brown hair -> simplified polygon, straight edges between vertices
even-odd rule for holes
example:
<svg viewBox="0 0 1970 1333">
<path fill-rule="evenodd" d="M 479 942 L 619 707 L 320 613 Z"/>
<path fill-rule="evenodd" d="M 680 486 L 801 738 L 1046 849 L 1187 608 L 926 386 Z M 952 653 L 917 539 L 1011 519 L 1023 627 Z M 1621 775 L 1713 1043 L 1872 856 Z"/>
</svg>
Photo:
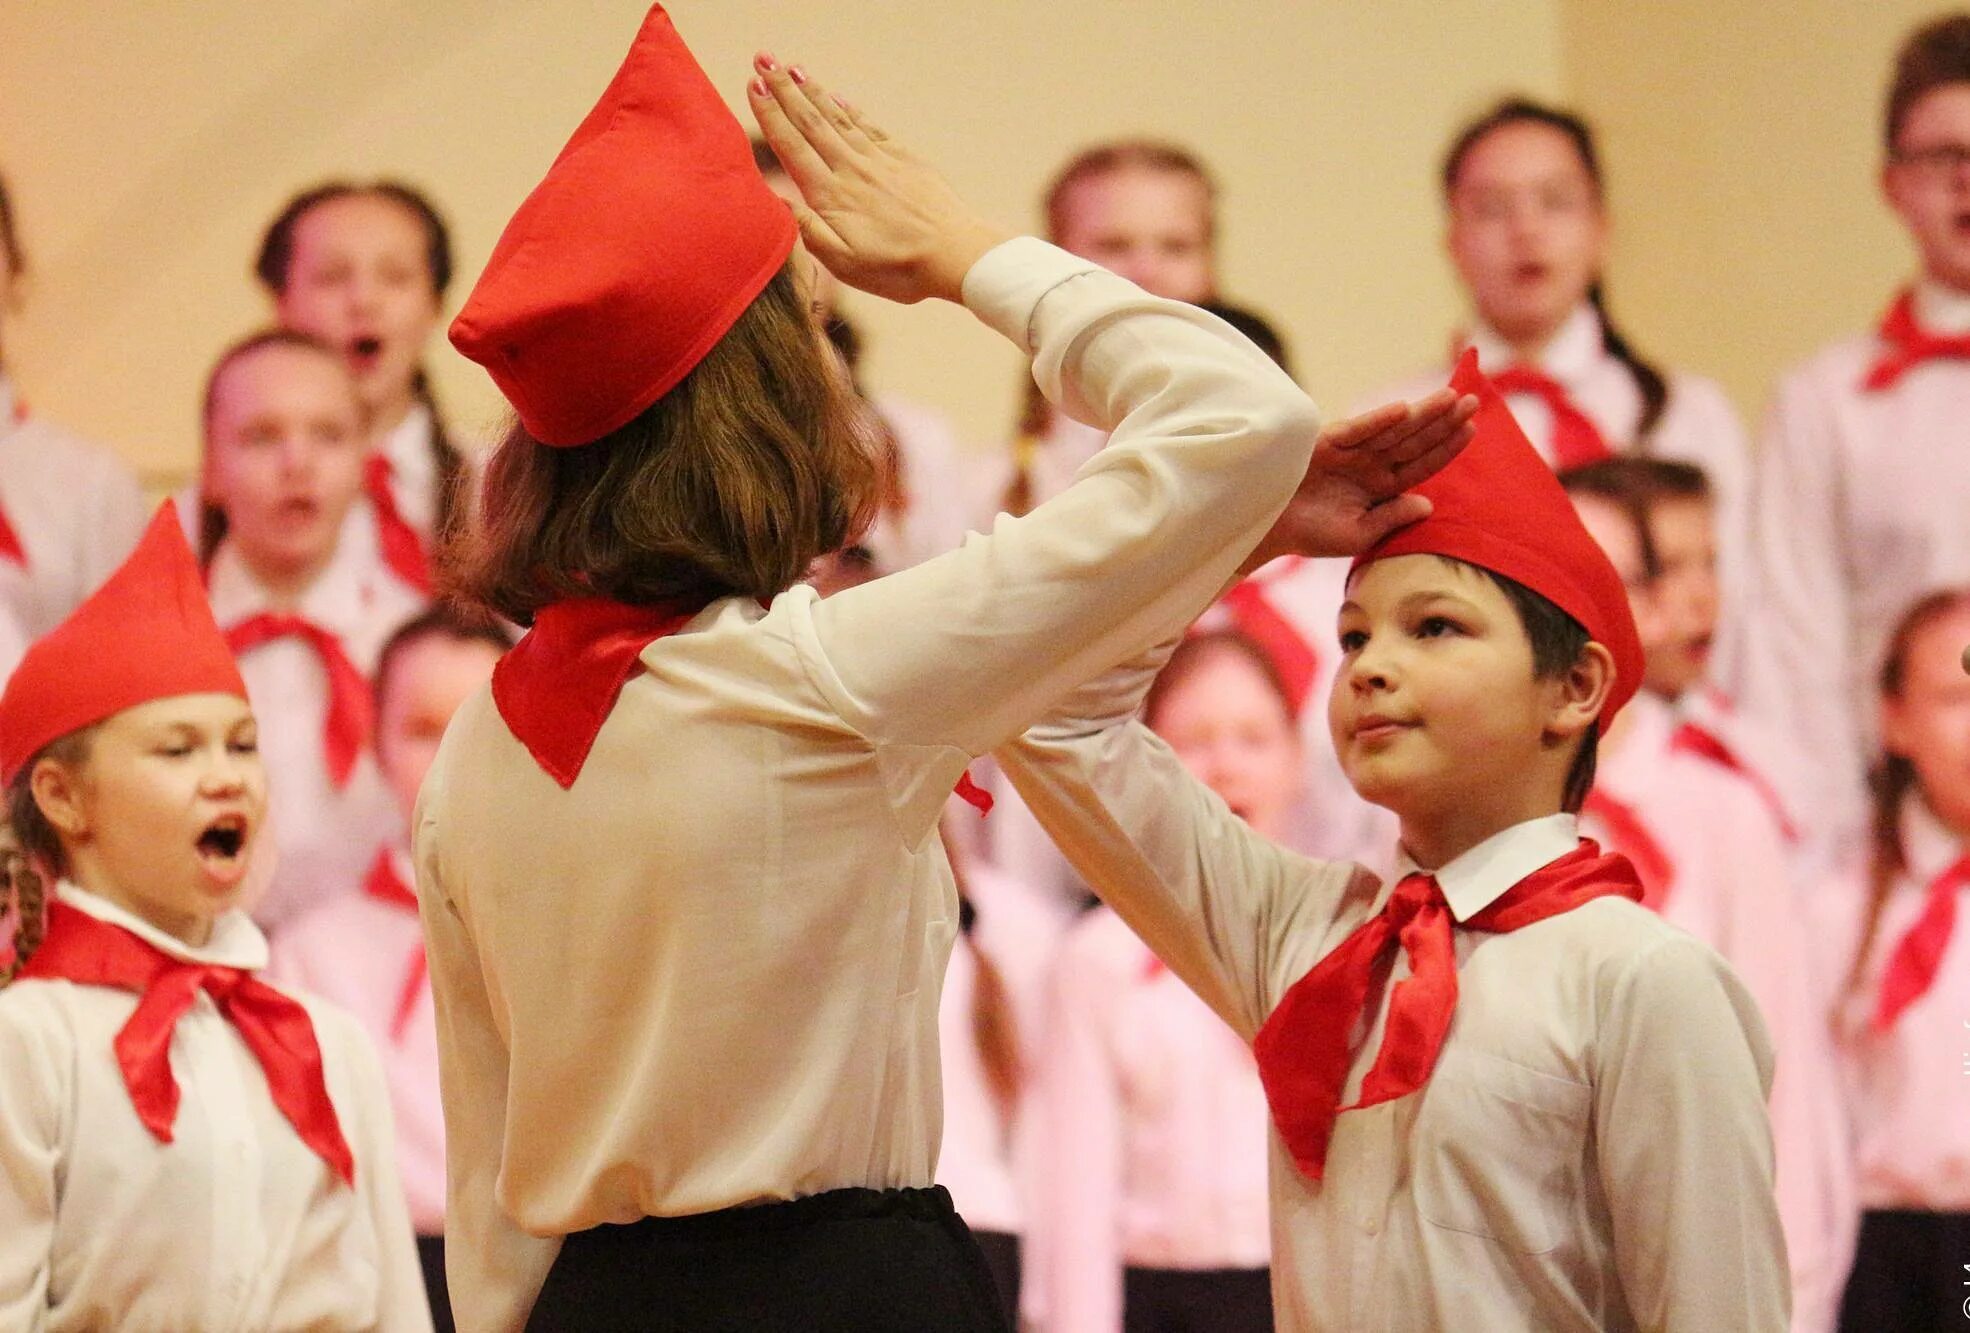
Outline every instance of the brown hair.
<svg viewBox="0 0 1970 1333">
<path fill-rule="evenodd" d="M 1938 17 L 1912 32 L 1899 49 L 1887 97 L 1884 119 L 1884 146 L 1891 159 L 1896 155 L 1901 128 L 1914 105 L 1931 91 L 1953 83 L 1970 83 L 1970 13 L 1959 12 Z"/>
<path fill-rule="evenodd" d="M 208 564 L 226 535 L 228 524 L 223 508 L 203 495 L 203 481 L 209 471 L 211 446 L 210 427 L 220 385 L 225 374 L 237 362 L 270 347 L 290 348 L 320 354 L 346 374 L 346 361 L 332 346 L 312 334 L 285 328 L 271 328 L 251 334 L 237 341 L 224 350 L 208 374 L 201 402 L 202 450 L 197 542 L 197 553 L 201 567 Z"/>
<path fill-rule="evenodd" d="M 1146 725 L 1154 729 L 1157 716 L 1169 697 L 1212 661 L 1226 657 L 1240 658 L 1253 668 L 1280 703 L 1282 714 L 1290 728 L 1295 715 L 1291 695 L 1274 660 L 1259 642 L 1240 630 L 1226 629 L 1196 633 L 1181 641 L 1150 686 L 1142 706 L 1142 717 Z"/>
<path fill-rule="evenodd" d="M 381 179 L 364 184 L 329 180 L 291 198 L 265 232 L 254 262 L 254 274 L 269 293 L 277 298 L 287 290 L 300 222 L 317 206 L 345 198 L 377 198 L 400 207 L 418 223 L 425 235 L 425 261 L 435 299 L 442 304 L 455 271 L 449 229 L 441 213 L 421 191 L 403 182 Z M 465 458 L 453 442 L 423 366 L 416 370 L 410 387 L 413 398 L 425 408 L 432 420 L 431 445 L 436 477 L 436 539 L 439 546 L 454 538 L 465 515 L 462 493 L 466 474 Z"/>
<path fill-rule="evenodd" d="M 1906 850 L 1901 839 L 1901 815 L 1907 799 L 1919 789 L 1918 774 L 1911 760 L 1884 747 L 1868 775 L 1870 806 L 1866 899 L 1862 928 L 1847 979 L 1848 992 L 1858 989 L 1878 932 L 1883 911 L 1897 879 L 1907 868 Z M 1888 641 L 1877 676 L 1877 691 L 1882 700 L 1899 699 L 1906 684 L 1909 656 L 1919 634 L 1949 613 L 1970 607 L 1970 586 L 1933 590 L 1910 605 L 1896 625 Z"/>
<path fill-rule="evenodd" d="M 1523 97 L 1507 97 L 1458 131 L 1441 164 L 1441 187 L 1447 200 L 1453 192 L 1468 155 L 1493 131 L 1517 124 L 1533 124 L 1556 130 L 1568 139 L 1591 182 L 1597 202 L 1605 202 L 1604 178 L 1593 130 L 1585 120 L 1576 114 Z M 1642 410 L 1636 429 L 1636 446 L 1645 446 L 1667 407 L 1668 391 L 1666 379 L 1654 363 L 1640 356 L 1614 322 L 1608 308 L 1604 279 L 1596 274 L 1586 293 L 1601 323 L 1604 351 L 1624 364 L 1642 396 Z"/>
<path fill-rule="evenodd" d="M 1557 478 L 1569 494 L 1591 495 L 1615 505 L 1629 519 L 1636 534 L 1645 575 L 1652 580 L 1661 573 L 1661 563 L 1651 528 L 1651 519 L 1657 506 L 1667 500 L 1709 501 L 1711 492 L 1707 476 L 1700 467 L 1684 462 L 1630 455 L 1610 457 L 1562 471 Z"/>
<path fill-rule="evenodd" d="M 978 913 L 969 890 L 962 860 L 948 836 L 943 840 L 959 894 L 961 944 L 970 951 L 975 966 L 970 1027 L 988 1088 L 1000 1114 L 1002 1128 L 1009 1125 L 1023 1081 L 1023 1068 L 1009 994 L 1001 971 L 979 944 L 976 936 Z"/>
<path fill-rule="evenodd" d="M 10 278 L 18 279 L 26 273 L 26 257 L 20 242 L 15 213 L 10 194 L 4 178 L 0 178 L 0 262 Z"/>
<path fill-rule="evenodd" d="M 6 792 L 6 821 L 9 838 L 0 852 L 0 871 L 11 906 L 13 958 L 0 982 L 13 980 L 39 947 L 45 926 L 48 880 L 68 873 L 68 860 L 57 832 L 31 793 L 34 769 L 45 759 L 73 767 L 87 762 L 95 727 L 82 728 L 44 746 L 23 766 Z"/>
<path fill-rule="evenodd" d="M 1151 139 L 1123 139 L 1094 144 L 1073 155 L 1052 178 L 1043 198 L 1048 240 L 1058 242 L 1067 228 L 1068 198 L 1075 185 L 1123 170 L 1136 169 L 1190 176 L 1199 182 L 1205 194 L 1206 238 L 1215 243 L 1218 188 L 1214 177 L 1197 155 L 1175 144 Z M 1021 412 L 1017 427 L 1019 435 L 1036 438 L 1046 432 L 1051 408 L 1029 374 L 1023 382 Z M 1022 488 L 1016 479 L 1006 510 L 1019 515 L 1031 507 L 1030 487 Z"/>
<path fill-rule="evenodd" d="M 876 461 L 866 411 L 823 346 L 789 267 L 783 267 L 725 335 L 680 383 L 623 428 L 580 448 L 541 445 L 516 421 L 488 465 L 483 488 L 483 524 L 456 546 L 448 577 L 463 595 L 519 623 L 530 623 L 538 609 L 563 598 L 600 596 L 640 605 L 744 595 L 768 599 L 800 578 L 814 558 L 846 543 L 865 526 L 876 492 Z"/>
</svg>

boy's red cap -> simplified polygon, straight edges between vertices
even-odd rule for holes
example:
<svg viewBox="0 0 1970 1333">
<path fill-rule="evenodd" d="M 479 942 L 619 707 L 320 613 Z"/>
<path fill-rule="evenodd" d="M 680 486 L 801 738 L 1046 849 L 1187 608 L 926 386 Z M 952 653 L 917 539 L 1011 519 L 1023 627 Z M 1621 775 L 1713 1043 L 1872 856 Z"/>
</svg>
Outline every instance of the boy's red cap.
<svg viewBox="0 0 1970 1333">
<path fill-rule="evenodd" d="M 247 698 L 245 683 L 215 621 L 196 562 L 171 501 L 159 508 L 138 546 L 119 569 L 59 626 L 32 645 L 0 694 L 0 783 L 11 783 L 23 766 L 47 744 L 131 707 L 160 698 L 203 693 L 225 693 Z"/>
<path fill-rule="evenodd" d="M 797 237 L 791 211 L 768 187 L 753 161 L 748 139 L 684 44 L 660 4 L 652 7 L 616 77 L 503 232 L 477 285 L 449 331 L 457 350 L 487 369 L 535 439 L 555 447 L 587 444 L 629 422 L 677 384 L 713 347 L 784 264 Z"/>
<path fill-rule="evenodd" d="M 1583 525 L 1564 489 L 1531 445 L 1490 380 L 1478 369 L 1475 350 L 1467 350 L 1455 368 L 1449 387 L 1479 397 L 1475 439 L 1447 467 L 1414 489 L 1433 502 L 1431 516 L 1395 532 L 1355 559 L 1350 575 L 1372 561 L 1400 555 L 1431 554 L 1456 559 L 1510 578 L 1548 599 L 1584 626 L 1591 638 L 1608 648 L 1615 662 L 1615 677 L 1599 723 L 1602 732 L 1639 687 L 1645 661 L 1624 584 L 1609 560 Z"/>
</svg>

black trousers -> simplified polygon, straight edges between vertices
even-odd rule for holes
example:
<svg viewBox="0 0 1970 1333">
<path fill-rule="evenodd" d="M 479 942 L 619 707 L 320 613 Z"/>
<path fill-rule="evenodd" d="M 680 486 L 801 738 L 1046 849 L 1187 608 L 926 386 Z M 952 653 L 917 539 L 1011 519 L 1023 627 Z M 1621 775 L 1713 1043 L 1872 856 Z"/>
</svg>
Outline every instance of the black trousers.
<svg viewBox="0 0 1970 1333">
<path fill-rule="evenodd" d="M 455 1333 L 455 1325 L 450 1307 L 445 1269 L 444 1242 L 442 1235 L 419 1234 L 416 1238 L 417 1250 L 434 1326 L 434 1333 Z"/>
<path fill-rule="evenodd" d="M 1124 1272 L 1124 1333 L 1272 1333 L 1273 1319 L 1269 1269 L 1176 1270 L 1129 1267 Z"/>
<path fill-rule="evenodd" d="M 1920 1211 L 1870 1211 L 1863 1214 L 1854 1264 L 1843 1298 L 1839 1327 L 1842 1333 L 1961 1333 L 1970 1326 L 1970 1270 L 1970 1214 Z"/>
<path fill-rule="evenodd" d="M 1000 1299 L 1001 1305 L 1013 1323 L 1017 1323 L 1022 1266 L 1020 1236 L 1008 1233 L 975 1229 L 972 1233 L 982 1253 Z"/>
<path fill-rule="evenodd" d="M 1011 1327 L 980 1249 L 941 1187 L 906 1190 L 841 1189 L 790 1202 L 596 1228 L 568 1236 L 535 1304 L 528 1333 L 1005 1333 Z"/>
</svg>

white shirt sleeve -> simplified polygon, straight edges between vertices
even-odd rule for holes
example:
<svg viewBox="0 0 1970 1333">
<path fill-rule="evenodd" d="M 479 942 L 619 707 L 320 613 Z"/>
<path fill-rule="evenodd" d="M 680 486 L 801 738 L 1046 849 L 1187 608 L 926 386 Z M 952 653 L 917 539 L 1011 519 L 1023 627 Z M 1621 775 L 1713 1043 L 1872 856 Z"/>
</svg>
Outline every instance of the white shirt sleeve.
<svg viewBox="0 0 1970 1333">
<path fill-rule="evenodd" d="M 950 748 L 972 757 L 1009 738 L 1065 690 L 1187 624 L 1208 603 L 1273 521 L 1304 474 L 1320 421 L 1307 397 L 1248 341 L 1197 308 L 1148 296 L 1128 282 L 1029 237 L 1003 243 L 977 262 L 965 280 L 965 301 L 983 321 L 1033 353 L 1036 382 L 1071 415 L 1112 431 L 1111 441 L 1068 490 L 1023 518 L 1000 518 L 989 538 L 970 537 L 959 550 L 820 602 L 811 609 L 813 640 L 801 644 L 815 683 L 849 724 L 878 745 Z"/>
<path fill-rule="evenodd" d="M 49 1307 L 49 1285 L 63 1147 L 60 1108 L 68 1099 L 64 1085 L 69 1062 L 56 1028 L 34 1024 L 30 1007 L 17 1002 L 0 1005 L 0 1327 L 31 1331 L 43 1328 Z"/>
<path fill-rule="evenodd" d="M 1615 1263 L 1629 1307 L 1640 1327 L 1667 1333 L 1786 1329 L 1792 1299 L 1774 1194 L 1772 1140 L 1765 1107 L 1772 1071 L 1771 1049 L 1754 1000 L 1721 959 L 1696 940 L 1676 936 L 1638 957 L 1602 996 L 1601 1065 L 1594 1078 L 1599 1164 L 1611 1208 Z"/>
<path fill-rule="evenodd" d="M 1276 975 L 1276 943 L 1291 937 L 1325 939 L 1351 901 L 1364 906 L 1380 891 L 1375 876 L 1355 865 L 1302 858 L 1256 833 L 1189 772 L 1165 743 L 1133 718 L 1143 695 L 1168 654 L 1167 646 L 1093 681 L 1064 702 L 1054 716 L 996 754 L 1018 791 L 1093 888 L 1167 965 L 1242 1037 L 1250 1040 L 1269 1014 L 1279 992 L 1297 978 Z"/>
</svg>

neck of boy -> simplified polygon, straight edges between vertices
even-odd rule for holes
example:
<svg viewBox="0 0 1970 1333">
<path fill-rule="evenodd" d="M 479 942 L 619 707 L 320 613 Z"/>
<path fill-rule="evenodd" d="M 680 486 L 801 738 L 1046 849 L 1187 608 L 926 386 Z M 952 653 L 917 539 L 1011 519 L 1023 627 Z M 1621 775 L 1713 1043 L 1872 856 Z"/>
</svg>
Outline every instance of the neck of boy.
<svg viewBox="0 0 1970 1333">
<path fill-rule="evenodd" d="M 1402 848 L 1421 870 L 1432 873 L 1501 832 L 1531 820 L 1562 812 L 1558 799 L 1528 799 L 1482 810 L 1464 806 L 1428 815 L 1407 815 L 1402 818 L 1400 839 Z"/>
<path fill-rule="evenodd" d="M 175 910 L 126 891 L 91 852 L 87 843 L 67 850 L 70 861 L 68 878 L 76 886 L 118 907 L 192 948 L 204 948 L 210 943 L 214 922 L 213 914 L 194 911 Z"/>
</svg>

